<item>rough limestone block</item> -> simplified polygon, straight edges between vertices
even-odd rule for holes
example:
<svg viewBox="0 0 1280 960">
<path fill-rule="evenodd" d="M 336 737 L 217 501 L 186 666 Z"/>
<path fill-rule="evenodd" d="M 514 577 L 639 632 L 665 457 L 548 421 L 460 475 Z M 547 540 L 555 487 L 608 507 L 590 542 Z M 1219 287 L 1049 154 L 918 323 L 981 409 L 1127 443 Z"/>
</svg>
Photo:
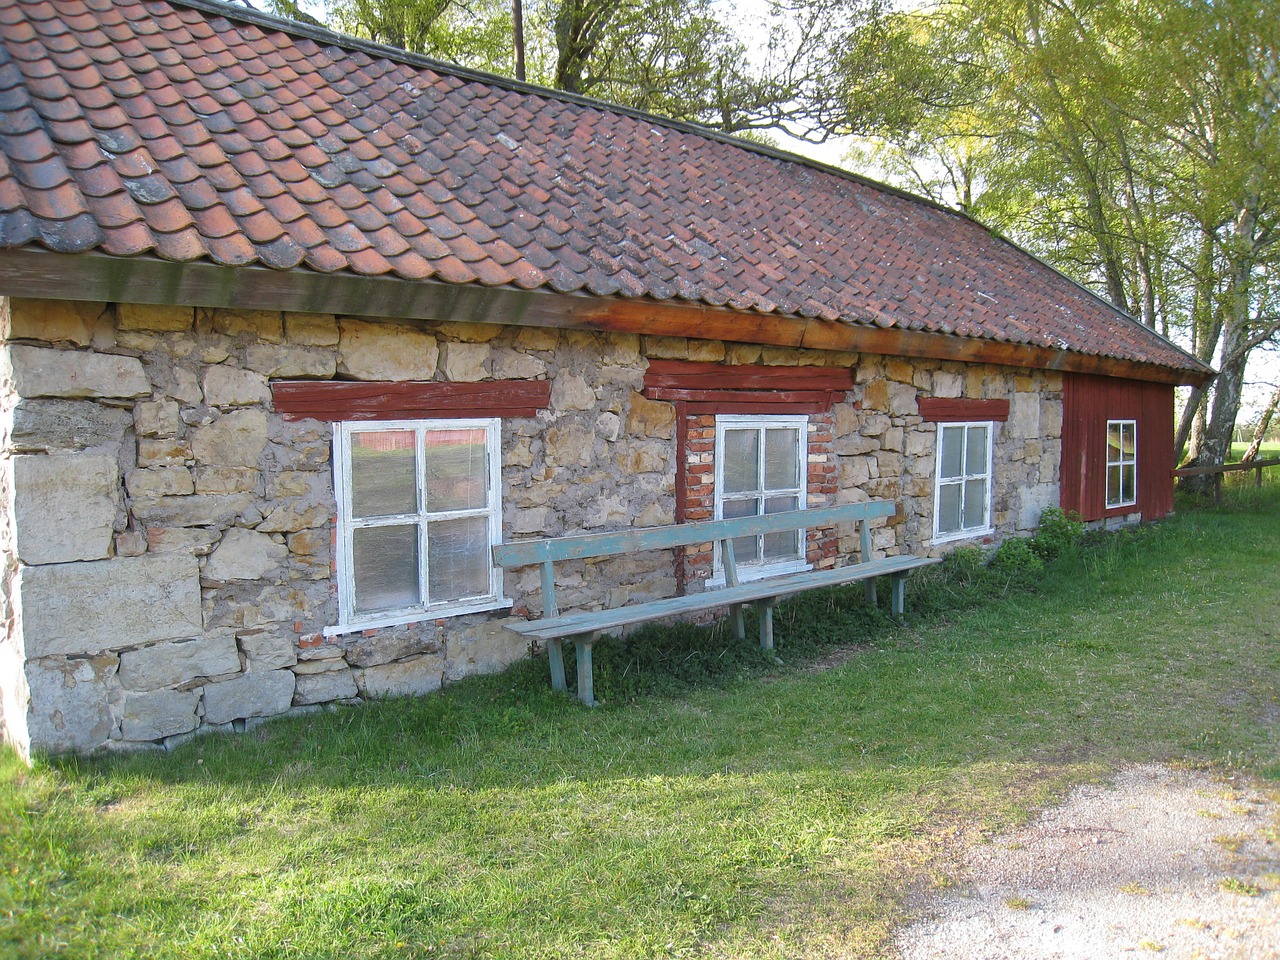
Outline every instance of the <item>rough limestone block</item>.
<svg viewBox="0 0 1280 960">
<path fill-rule="evenodd" d="M 590 466 L 593 456 L 595 435 L 593 431 L 580 423 L 554 427 L 548 431 L 546 442 L 546 459 L 549 464 L 564 466 Z"/>
<path fill-rule="evenodd" d="M 411 628 L 399 630 L 380 630 L 368 636 L 359 635 L 344 647 L 346 661 L 356 667 L 370 667 L 425 654 L 436 654 L 442 651 L 441 643 L 436 636 L 422 633 L 420 629 Z"/>
<path fill-rule="evenodd" d="M 1038 394 L 1019 392 L 1011 397 L 1009 418 L 1004 427 L 1005 437 L 1016 438 L 1028 438 L 1040 436 L 1040 398 Z"/>
<path fill-rule="evenodd" d="M 660 439 L 670 439 L 674 436 L 675 416 L 674 404 L 660 401 L 651 401 L 638 392 L 632 392 L 627 415 L 626 432 L 633 436 L 653 437 Z"/>
<path fill-rule="evenodd" d="M 551 408 L 557 411 L 588 410 L 594 408 L 596 401 L 595 391 L 583 377 L 567 372 L 562 372 L 553 379 L 551 398 Z"/>
<path fill-rule="evenodd" d="M 191 438 L 191 451 L 199 463 L 220 466 L 253 466 L 257 464 L 266 445 L 268 434 L 267 414 L 259 408 L 231 412 L 194 431 Z"/>
<path fill-rule="evenodd" d="M 29 339 L 50 342 L 70 342 L 82 347 L 91 344 L 98 318 L 102 311 L 101 303 L 54 300 L 36 300 L 13 298 L 9 304 L 9 328 L 3 332 L 3 338 L 13 340 Z"/>
<path fill-rule="evenodd" d="M 184 496 L 194 493 L 195 487 L 190 470 L 186 467 L 173 465 L 130 470 L 126 476 L 125 482 L 130 498 L 150 498 L 170 496 Z"/>
<path fill-rule="evenodd" d="M 202 691 L 196 689 L 189 691 L 161 690 L 142 693 L 127 693 L 124 698 L 121 725 L 121 737 L 127 741 L 147 741 L 156 740 L 189 732 L 195 729 L 199 722 L 196 712 Z"/>
<path fill-rule="evenodd" d="M 209 684 L 204 687 L 205 705 L 205 723 L 218 724 L 244 718 L 272 716 L 285 712 L 292 705 L 295 683 L 294 674 L 288 670 L 245 673 L 230 680 Z"/>
<path fill-rule="evenodd" d="M 118 308 L 118 329 L 122 331 L 132 331 L 141 330 L 159 332 L 181 332 L 189 329 L 193 326 L 194 308 L 187 306 L 154 305 L 121 303 Z"/>
<path fill-rule="evenodd" d="M 255 372 L 219 364 L 208 368 L 203 379 L 203 388 L 206 404 L 217 407 L 253 406 L 270 401 L 271 394 L 265 376 Z"/>
<path fill-rule="evenodd" d="M 22 563 L 33 565 L 104 559 L 110 555 L 119 500 L 118 464 L 114 458 L 100 455 L 65 453 L 26 456 L 13 457 L 13 519 L 18 557 Z"/>
<path fill-rule="evenodd" d="M 435 376 L 439 357 L 439 346 L 434 336 L 407 326 L 344 319 L 339 322 L 340 340 L 338 351 L 338 372 L 362 380 L 378 381 L 429 380 Z"/>
<path fill-rule="evenodd" d="M 147 548 L 153 552 L 175 552 L 198 556 L 207 555 L 212 549 L 213 543 L 219 539 L 218 531 L 201 528 L 178 528 L 158 526 L 147 527 L 146 534 Z"/>
<path fill-rule="evenodd" d="M 29 658 L 68 653 L 87 654 L 120 647 L 200 635 L 203 631 L 197 559 L 175 554 L 157 554 L 140 557 L 18 568 L 17 579 L 23 611 L 24 637 Z"/>
<path fill-rule="evenodd" d="M 492 358 L 492 374 L 495 379 L 535 379 L 546 376 L 548 372 L 547 364 L 540 359 L 517 351 L 505 349 L 495 349 Z"/>
<path fill-rule="evenodd" d="M 288 343 L 311 346 L 335 346 L 340 342 L 336 318 L 330 314 L 298 313 L 285 313 L 284 318 L 285 339 Z"/>
<path fill-rule="evenodd" d="M 60 350 L 14 344 L 10 349 L 14 390 L 19 397 L 109 398 L 129 399 L 149 395 L 152 387 L 138 358 L 81 351 Z"/>
<path fill-rule="evenodd" d="M 317 673 L 297 675 L 293 701 L 294 705 L 318 704 L 335 700 L 352 698 L 358 695 L 358 689 L 351 669 L 344 667 L 338 669 Z"/>
<path fill-rule="evenodd" d="M 440 689 L 446 666 L 445 657 L 429 654 L 354 671 L 358 688 L 362 696 L 370 698 L 430 694 Z"/>
<path fill-rule="evenodd" d="M 253 343 L 245 351 L 245 365 L 269 378 L 292 378 L 299 377 L 327 379 L 333 377 L 336 371 L 336 354 L 331 348 Z"/>
<path fill-rule="evenodd" d="M 440 364 L 441 369 L 446 379 L 453 382 L 476 382 L 484 380 L 487 376 L 486 365 L 490 357 L 491 351 L 488 345 L 481 343 L 451 342 L 444 344 Z"/>
<path fill-rule="evenodd" d="M 269 629 L 260 629 L 242 632 L 237 639 L 247 665 L 246 669 L 251 672 L 278 669 L 291 667 L 298 662 L 297 649 L 293 636 Z"/>
<path fill-rule="evenodd" d="M 119 677 L 121 686 L 128 690 L 139 691 L 153 690 L 185 683 L 198 678 L 221 676 L 240 672 L 241 666 L 236 641 L 233 635 L 225 633 L 199 637 L 189 640 L 161 643 L 121 653 Z"/>
<path fill-rule="evenodd" d="M 113 655 L 73 659 L 54 657 L 30 660 L 24 668 L 30 693 L 27 721 L 30 751 L 54 753 L 88 752 L 102 745 L 111 735 L 114 725 L 109 704 L 109 682 L 116 669 L 116 659 Z"/>
<path fill-rule="evenodd" d="M 136 404 L 134 413 L 135 429 L 139 436 L 156 437 L 172 437 L 176 435 L 181 425 L 179 404 L 174 400 L 166 398 L 156 401 L 144 401 Z"/>
<path fill-rule="evenodd" d="M 497 672 L 524 658 L 529 655 L 529 640 L 509 629 L 499 622 L 485 623 L 477 629 L 474 635 L 459 641 L 449 640 L 446 679 L 450 681 L 455 681 L 467 676 Z"/>
<path fill-rule="evenodd" d="M 155 498 L 139 498 L 131 502 L 131 511 L 138 520 L 150 527 L 190 527 L 203 526 L 224 527 L 240 517 L 252 502 L 252 497 L 247 494 L 232 495 L 211 495 L 171 496 Z"/>
<path fill-rule="evenodd" d="M 25 399 L 14 405 L 10 444 L 15 452 L 49 451 L 62 449 L 79 450 L 101 446 L 119 447 L 131 422 L 129 411 L 104 405 L 88 400 L 50 399 Z"/>
<path fill-rule="evenodd" d="M 288 555 L 288 548 L 285 544 L 276 542 L 267 534 L 241 528 L 235 528 L 228 531 L 205 565 L 202 577 L 208 581 L 259 580 L 276 571 Z"/>
<path fill-rule="evenodd" d="M 183 465 L 191 461 L 192 455 L 190 443 L 171 438 L 159 439 L 138 438 L 136 462 L 139 467 Z"/>
</svg>

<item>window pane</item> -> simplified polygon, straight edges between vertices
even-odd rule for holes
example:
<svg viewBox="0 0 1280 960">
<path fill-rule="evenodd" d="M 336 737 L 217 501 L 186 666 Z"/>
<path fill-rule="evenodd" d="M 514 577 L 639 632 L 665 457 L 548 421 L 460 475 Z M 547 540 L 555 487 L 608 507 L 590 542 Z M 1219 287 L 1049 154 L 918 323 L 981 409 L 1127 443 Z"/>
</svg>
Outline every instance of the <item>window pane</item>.
<svg viewBox="0 0 1280 960">
<path fill-rule="evenodd" d="M 968 428 L 965 462 L 965 472 L 969 475 L 985 475 L 987 468 L 987 438 L 988 428 L 984 426 L 976 426 Z"/>
<path fill-rule="evenodd" d="M 1121 458 L 1122 442 L 1122 425 L 1118 423 L 1112 423 L 1108 425 L 1107 448 L 1107 462 L 1111 464 L 1119 462 Z"/>
<path fill-rule="evenodd" d="M 1122 450 L 1124 458 L 1131 461 L 1136 457 L 1136 424 L 1130 423 L 1123 424 L 1122 439 Z"/>
<path fill-rule="evenodd" d="M 960 427 L 944 426 L 942 432 L 941 477 L 946 478 L 958 477 L 962 475 L 963 452 L 965 428 Z"/>
<path fill-rule="evenodd" d="M 986 526 L 986 490 L 987 482 L 984 478 L 965 481 L 965 488 L 963 514 L 963 525 L 967 530 Z"/>
<path fill-rule="evenodd" d="M 359 614 L 398 609 L 419 604 L 418 559 L 418 529 L 416 525 L 398 525 L 357 529 L 353 531 L 353 553 L 355 608 Z"/>
<path fill-rule="evenodd" d="M 417 497 L 415 451 L 415 434 L 411 431 L 354 432 L 351 436 L 351 500 L 352 516 L 361 518 L 410 514 L 417 513 Z"/>
<path fill-rule="evenodd" d="M 1130 463 L 1122 467 L 1121 487 L 1123 503 L 1133 502 L 1136 498 L 1136 464 Z"/>
<path fill-rule="evenodd" d="M 1118 465 L 1113 465 L 1108 467 L 1107 474 L 1107 503 L 1109 506 L 1118 504 L 1122 502 L 1121 479 L 1121 474 L 1122 468 Z"/>
<path fill-rule="evenodd" d="M 765 488 L 773 490 L 794 488 L 799 485 L 799 432 L 794 429 L 768 429 L 765 434 Z"/>
<path fill-rule="evenodd" d="M 958 531 L 961 525 L 961 484 L 945 484 L 939 486 L 938 509 L 938 533 L 946 533 Z"/>
<path fill-rule="evenodd" d="M 426 460 L 427 510 L 433 512 L 482 508 L 486 506 L 487 492 L 487 457 L 486 432 L 482 427 L 477 429 L 429 431 L 426 435 Z"/>
<path fill-rule="evenodd" d="M 765 559 L 773 560 L 797 558 L 800 554 L 799 530 L 766 534 L 763 538 L 763 555 Z M 764 514 L 771 514 L 799 509 L 798 496 L 778 496 L 766 498 L 764 502 Z"/>
<path fill-rule="evenodd" d="M 726 430 L 724 434 L 724 452 L 725 462 L 723 468 L 725 492 L 735 492 L 754 491 L 759 489 L 759 471 L 758 467 L 759 443 L 759 431 L 753 430 Z"/>
<path fill-rule="evenodd" d="M 481 516 L 428 523 L 428 570 L 430 603 L 487 595 L 490 591 L 490 574 L 488 518 Z"/>
<path fill-rule="evenodd" d="M 722 503 L 722 513 L 724 519 L 755 516 L 759 514 L 759 501 L 755 498 L 726 500 Z"/>
</svg>

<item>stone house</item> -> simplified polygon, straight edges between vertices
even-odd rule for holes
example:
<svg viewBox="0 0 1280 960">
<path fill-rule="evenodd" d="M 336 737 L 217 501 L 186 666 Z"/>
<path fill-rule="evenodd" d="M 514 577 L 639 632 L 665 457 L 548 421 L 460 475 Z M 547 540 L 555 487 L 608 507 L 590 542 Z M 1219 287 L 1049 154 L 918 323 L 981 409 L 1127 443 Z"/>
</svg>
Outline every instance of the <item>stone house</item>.
<svg viewBox="0 0 1280 960">
<path fill-rule="evenodd" d="M 487 548 L 502 539 L 613 529 L 877 498 L 897 500 L 900 512 L 874 532 L 877 551 L 935 553 L 1033 530 L 1044 507 L 1064 503 L 1100 520 L 1158 517 L 1171 507 L 1173 385 L 1204 382 L 1212 370 L 964 215 L 831 168 L 677 123 L 452 67 L 208 0 L 0 0 L 0 496 L 0 717 L 5 737 L 25 753 L 157 745 L 318 704 L 430 691 L 468 674 L 499 669 L 532 652 L 502 623 L 538 612 L 535 570 L 500 577 Z M 599 605 L 715 587 L 719 559 L 709 550 L 568 568 L 562 604 Z M 767 536 L 740 558 L 759 573 L 841 563 L 857 550 L 842 531 L 812 531 L 802 541 Z"/>
</svg>

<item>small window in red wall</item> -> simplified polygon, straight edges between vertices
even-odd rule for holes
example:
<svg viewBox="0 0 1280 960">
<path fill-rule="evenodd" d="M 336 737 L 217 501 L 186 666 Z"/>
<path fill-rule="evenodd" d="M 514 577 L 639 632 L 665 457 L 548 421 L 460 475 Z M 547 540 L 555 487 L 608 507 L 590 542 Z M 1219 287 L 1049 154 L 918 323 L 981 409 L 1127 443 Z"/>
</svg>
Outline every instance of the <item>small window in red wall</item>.
<svg viewBox="0 0 1280 960">
<path fill-rule="evenodd" d="M 1108 509 L 1137 504 L 1137 423 L 1133 420 L 1109 420 L 1107 426 L 1106 483 L 1106 505 Z"/>
</svg>

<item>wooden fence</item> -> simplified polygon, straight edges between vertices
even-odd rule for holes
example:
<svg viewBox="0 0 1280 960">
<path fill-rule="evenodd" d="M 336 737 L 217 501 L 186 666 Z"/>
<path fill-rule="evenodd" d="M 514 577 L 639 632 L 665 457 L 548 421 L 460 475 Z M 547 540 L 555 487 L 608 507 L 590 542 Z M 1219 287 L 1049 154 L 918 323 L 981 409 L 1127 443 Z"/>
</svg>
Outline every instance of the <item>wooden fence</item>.
<svg viewBox="0 0 1280 960">
<path fill-rule="evenodd" d="M 1280 465 L 1280 458 L 1262 460 L 1256 460 L 1212 466 L 1175 469 L 1172 473 L 1175 478 L 1195 476 L 1213 475 L 1215 502 L 1221 502 L 1223 475 L 1228 472 L 1236 472 L 1248 470 L 1255 470 L 1255 487 L 1262 487 L 1262 470 L 1266 467 Z"/>
</svg>

